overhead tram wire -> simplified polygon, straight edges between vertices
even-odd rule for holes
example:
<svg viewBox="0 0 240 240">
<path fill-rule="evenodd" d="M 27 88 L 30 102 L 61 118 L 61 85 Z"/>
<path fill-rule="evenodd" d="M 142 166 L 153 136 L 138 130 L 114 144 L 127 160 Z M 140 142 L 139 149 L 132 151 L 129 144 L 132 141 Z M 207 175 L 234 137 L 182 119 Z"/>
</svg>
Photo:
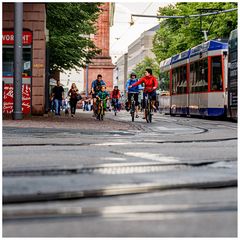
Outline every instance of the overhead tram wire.
<svg viewBox="0 0 240 240">
<path fill-rule="evenodd" d="M 149 15 L 135 14 L 131 14 L 132 17 L 138 17 L 155 18 L 172 18 L 176 19 L 181 18 L 191 18 L 205 16 L 215 15 L 219 14 L 226 13 L 238 10 L 238 8 L 232 8 L 234 9 L 229 9 L 221 11 L 217 11 L 208 13 L 198 14 L 189 15 L 175 16 L 177 15 L 173 16 L 165 16 Z"/>
</svg>

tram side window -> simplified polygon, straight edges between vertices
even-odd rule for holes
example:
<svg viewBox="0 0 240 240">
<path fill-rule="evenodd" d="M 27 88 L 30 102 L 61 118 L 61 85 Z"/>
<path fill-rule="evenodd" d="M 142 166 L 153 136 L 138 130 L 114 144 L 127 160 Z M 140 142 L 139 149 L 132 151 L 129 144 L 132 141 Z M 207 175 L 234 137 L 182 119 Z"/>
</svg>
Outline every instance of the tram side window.
<svg viewBox="0 0 240 240">
<path fill-rule="evenodd" d="M 176 89 L 177 83 L 178 73 L 177 69 L 173 69 L 172 74 L 172 94 L 176 94 L 178 92 L 176 91 L 177 87 Z"/>
<path fill-rule="evenodd" d="M 2 59 L 2 70 L 3 76 L 13 77 L 14 65 L 14 48 L 3 48 Z M 25 77 L 31 76 L 31 49 L 29 48 L 23 48 L 23 53 L 22 72 L 22 76 Z"/>
<path fill-rule="evenodd" d="M 208 60 L 206 59 L 202 59 L 191 64 L 190 67 L 190 86 L 191 92 L 206 92 L 208 89 Z"/>
<path fill-rule="evenodd" d="M 211 60 L 212 73 L 211 76 L 211 91 L 218 91 L 223 89 L 222 76 L 222 65 L 221 56 L 215 56 L 217 57 L 212 57 Z"/>
<path fill-rule="evenodd" d="M 187 68 L 186 66 L 182 66 L 178 68 L 179 72 L 178 77 L 179 77 L 178 82 L 177 93 L 183 94 L 187 92 Z"/>
<path fill-rule="evenodd" d="M 199 74 L 199 62 L 195 62 L 191 64 L 190 69 L 190 74 L 191 88 L 192 92 L 198 92 L 199 90 L 198 84 Z"/>
<path fill-rule="evenodd" d="M 199 77 L 200 75 L 199 83 L 199 87 L 200 87 L 199 91 L 204 92 L 208 91 L 208 62 L 207 58 L 200 61 L 200 66 L 199 70 L 200 72 Z"/>
<path fill-rule="evenodd" d="M 196 74 L 195 67 L 195 63 L 192 63 L 190 66 L 190 92 L 194 92 L 196 83 Z"/>
</svg>

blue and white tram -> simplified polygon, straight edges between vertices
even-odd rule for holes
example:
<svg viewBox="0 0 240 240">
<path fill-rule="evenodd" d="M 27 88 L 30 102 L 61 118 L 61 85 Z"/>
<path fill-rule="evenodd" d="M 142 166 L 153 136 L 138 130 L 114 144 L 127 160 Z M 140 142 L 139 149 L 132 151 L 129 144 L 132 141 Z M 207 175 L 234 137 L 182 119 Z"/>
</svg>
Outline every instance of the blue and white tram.
<svg viewBox="0 0 240 240">
<path fill-rule="evenodd" d="M 227 57 L 228 45 L 229 44 L 221 42 L 212 40 L 201 44 L 191 49 L 189 60 L 190 69 L 189 78 L 189 115 L 206 116 L 217 117 L 226 115 L 227 99 L 227 65 L 228 61 Z"/>
<path fill-rule="evenodd" d="M 217 117 L 226 116 L 227 111 L 227 85 L 228 57 L 227 59 L 228 51 L 228 44 L 224 42 L 214 40 L 210 40 L 179 54 L 175 55 L 171 58 L 169 69 L 170 69 L 170 115 L 185 115 L 196 116 Z M 161 73 L 161 67 L 160 69 L 160 75 Z M 160 63 L 163 64 L 164 61 Z"/>
<path fill-rule="evenodd" d="M 171 90 L 170 92 L 171 94 L 171 104 L 170 111 L 171 115 L 188 115 L 188 85 L 189 59 L 190 49 L 179 54 L 173 56 L 171 62 L 170 86 Z"/>
<path fill-rule="evenodd" d="M 161 90 L 159 96 L 159 109 L 160 113 L 169 114 L 170 114 L 170 78 L 171 62 L 171 58 L 168 58 L 160 63 L 160 86 Z"/>
</svg>

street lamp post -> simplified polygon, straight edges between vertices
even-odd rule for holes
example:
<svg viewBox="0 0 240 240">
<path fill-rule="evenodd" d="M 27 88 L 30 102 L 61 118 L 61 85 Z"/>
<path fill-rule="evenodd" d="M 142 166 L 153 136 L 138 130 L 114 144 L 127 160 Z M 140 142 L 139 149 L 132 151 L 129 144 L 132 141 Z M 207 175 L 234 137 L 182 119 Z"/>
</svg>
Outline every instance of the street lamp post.
<svg viewBox="0 0 240 240">
<path fill-rule="evenodd" d="M 89 81 L 88 76 L 88 71 L 89 67 L 87 63 L 86 66 L 86 97 L 88 97 L 88 79 Z"/>
<path fill-rule="evenodd" d="M 48 46 L 49 38 L 49 32 L 50 31 L 46 30 L 46 56 L 45 73 L 45 114 L 47 114 L 49 109 L 49 96 L 50 98 L 49 93 L 49 82 L 50 78 L 49 63 L 49 58 L 50 50 Z"/>
<path fill-rule="evenodd" d="M 23 119 L 22 106 L 22 41 L 23 21 L 23 3 L 19 2 L 15 2 L 17 3 L 14 3 L 14 92 L 13 96 L 14 100 L 13 113 L 13 119 L 15 120 L 19 120 Z"/>
</svg>

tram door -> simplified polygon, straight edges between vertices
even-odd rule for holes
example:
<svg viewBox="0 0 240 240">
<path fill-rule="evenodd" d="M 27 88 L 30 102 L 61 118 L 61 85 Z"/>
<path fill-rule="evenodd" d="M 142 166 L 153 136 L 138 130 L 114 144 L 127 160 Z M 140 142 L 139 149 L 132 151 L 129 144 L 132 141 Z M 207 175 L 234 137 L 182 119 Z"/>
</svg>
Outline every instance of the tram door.
<svg viewBox="0 0 240 240">
<path fill-rule="evenodd" d="M 13 112 L 13 97 L 14 65 L 14 31 L 3 31 L 2 38 L 2 69 L 3 79 L 2 77 L 3 85 L 3 113 L 9 114 Z M 22 111 L 25 115 L 31 113 L 31 90 L 32 68 L 32 31 L 23 31 L 23 48 L 22 71 Z"/>
</svg>

